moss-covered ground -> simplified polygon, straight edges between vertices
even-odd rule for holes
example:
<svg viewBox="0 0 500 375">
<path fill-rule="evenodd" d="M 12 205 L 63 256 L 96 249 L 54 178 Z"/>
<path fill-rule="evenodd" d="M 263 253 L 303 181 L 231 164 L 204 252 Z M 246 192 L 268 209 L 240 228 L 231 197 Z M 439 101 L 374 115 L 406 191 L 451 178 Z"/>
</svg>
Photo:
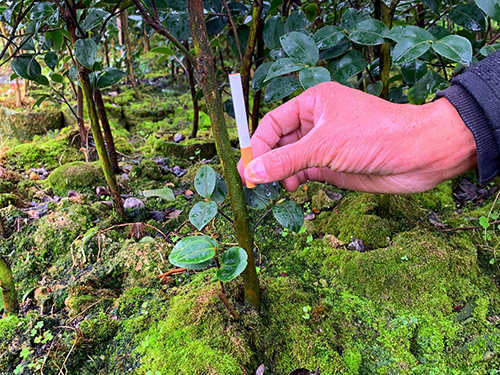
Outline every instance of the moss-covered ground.
<svg viewBox="0 0 500 375">
<path fill-rule="evenodd" d="M 160 279 L 158 275 L 174 268 L 167 260 L 171 249 L 180 238 L 199 232 L 187 221 L 190 208 L 202 199 L 194 192 L 193 179 L 198 169 L 207 163 L 220 172 L 208 124 L 202 121 L 199 138 L 175 143 L 174 134 L 188 135 L 193 113 L 188 96 L 148 92 L 139 103 L 130 89 L 106 99 L 119 153 L 121 173 L 117 175 L 124 199 L 136 198 L 127 208 L 129 223 L 123 223 L 110 205 L 103 176 L 91 145 L 85 153 L 74 141 L 76 129 L 66 129 L 36 138 L 33 142 L 9 141 L 3 146 L 0 173 L 0 211 L 10 236 L 0 240 L 0 254 L 12 265 L 21 303 L 19 315 L 0 319 L 0 374 L 135 374 L 139 375 L 200 374 L 253 374 L 262 363 L 266 374 L 288 374 L 296 368 L 320 369 L 321 374 L 500 374 L 500 306 L 497 228 L 491 223 L 499 209 L 494 194 L 480 202 L 455 202 L 453 191 L 466 175 L 444 184 L 429 192 L 406 196 L 382 196 L 341 190 L 319 183 L 309 183 L 293 193 L 282 193 L 300 204 L 308 218 L 299 234 L 282 229 L 270 214 L 258 222 L 262 211 L 251 211 L 251 222 L 255 227 L 255 252 L 262 295 L 262 309 L 257 313 L 243 302 L 243 284 L 240 278 L 226 284 L 227 297 L 241 317 L 235 321 L 219 298 L 220 286 L 211 280 L 216 268 L 184 272 Z M 210 223 L 202 232 L 229 246 L 236 241 L 230 224 L 223 217 Z M 143 195 L 145 190 L 172 188 L 175 201 Z M 349 244 L 357 239 L 363 242 L 363 252 L 351 248 Z M 231 217 L 227 203 L 222 209 Z"/>
</svg>

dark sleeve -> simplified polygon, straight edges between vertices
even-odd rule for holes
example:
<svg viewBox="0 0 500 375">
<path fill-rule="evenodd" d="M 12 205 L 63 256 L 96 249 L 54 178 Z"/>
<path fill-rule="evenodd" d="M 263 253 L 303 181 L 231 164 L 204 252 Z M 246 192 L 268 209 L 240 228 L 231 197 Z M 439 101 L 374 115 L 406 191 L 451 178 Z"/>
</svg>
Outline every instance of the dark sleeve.
<svg viewBox="0 0 500 375">
<path fill-rule="evenodd" d="M 456 108 L 463 121 L 473 134 L 477 148 L 477 155 L 479 178 L 479 183 L 486 183 L 500 173 L 500 50 L 480 62 L 469 68 L 462 74 L 451 80 L 451 87 L 437 93 L 436 98 L 444 97 Z"/>
</svg>

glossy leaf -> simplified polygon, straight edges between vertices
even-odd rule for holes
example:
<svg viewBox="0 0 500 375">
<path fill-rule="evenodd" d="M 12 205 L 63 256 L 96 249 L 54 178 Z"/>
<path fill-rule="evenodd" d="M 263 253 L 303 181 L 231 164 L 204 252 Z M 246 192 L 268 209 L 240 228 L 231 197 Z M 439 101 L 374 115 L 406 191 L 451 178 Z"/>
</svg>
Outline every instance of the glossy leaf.
<svg viewBox="0 0 500 375">
<path fill-rule="evenodd" d="M 249 11 L 248 7 L 245 4 L 237 2 L 236 2 L 227 3 L 233 17 L 235 16 L 238 17 L 245 16 Z"/>
<path fill-rule="evenodd" d="M 75 42 L 74 47 L 75 55 L 78 61 L 85 67 L 89 69 L 92 69 L 95 62 L 96 62 L 98 49 L 97 45 L 90 37 L 85 39 L 80 39 Z"/>
<path fill-rule="evenodd" d="M 495 43 L 495 44 L 483 46 L 480 50 L 481 55 L 483 56 L 487 56 L 490 54 L 496 52 L 499 48 L 500 50 L 500 43 Z"/>
<path fill-rule="evenodd" d="M 187 4 L 186 0 L 166 0 L 166 3 L 169 8 L 180 11 L 185 10 L 187 6 Z"/>
<path fill-rule="evenodd" d="M 61 49 L 63 41 L 64 36 L 62 31 L 60 30 L 56 30 L 52 31 L 48 31 L 44 34 L 46 39 L 51 39 L 52 41 L 51 45 L 51 49 L 56 52 L 57 52 Z"/>
<path fill-rule="evenodd" d="M 438 25 L 433 25 L 427 29 L 428 32 L 432 34 L 435 39 L 440 39 L 446 36 L 451 35 L 451 33 L 449 30 L 442 26 Z"/>
<path fill-rule="evenodd" d="M 248 256 L 244 249 L 240 247 L 232 247 L 228 249 L 220 259 L 221 267 L 216 273 L 217 279 L 223 282 L 227 282 L 232 280 L 242 273 L 245 269 L 247 265 L 247 260 Z"/>
<path fill-rule="evenodd" d="M 470 42 L 465 38 L 461 36 L 455 35 L 450 35 L 439 40 L 432 44 L 432 47 L 438 54 L 451 60 L 465 65 L 470 65 L 472 58 L 472 47 Z"/>
<path fill-rule="evenodd" d="M 366 86 L 366 92 L 370 94 L 378 97 L 381 93 L 383 88 L 383 82 L 381 81 L 377 81 L 377 82 L 370 84 Z"/>
<path fill-rule="evenodd" d="M 174 56 L 175 53 L 174 52 L 171 48 L 163 46 L 159 47 L 151 48 L 150 53 L 159 54 L 170 56 Z"/>
<path fill-rule="evenodd" d="M 289 14 L 285 22 L 285 33 L 296 32 L 300 31 L 305 30 L 306 27 L 308 22 L 306 17 L 303 11 L 301 10 L 296 10 Z"/>
<path fill-rule="evenodd" d="M 47 77 L 46 77 L 42 75 L 41 75 L 38 80 L 34 81 L 38 84 L 45 86 L 49 86 L 50 84 L 50 83 Z"/>
<path fill-rule="evenodd" d="M 272 62 L 266 62 L 259 66 L 256 70 L 253 76 L 252 81 L 252 87 L 254 91 L 255 92 L 260 90 L 266 86 L 269 82 L 270 81 L 266 81 L 266 79 L 268 72 L 270 68 L 274 63 Z"/>
<path fill-rule="evenodd" d="M 189 215 L 189 219 L 192 224 L 200 231 L 217 215 L 217 204 L 212 201 L 202 201 L 194 205 L 190 211 Z"/>
<path fill-rule="evenodd" d="M 98 233 L 99 229 L 98 227 L 93 227 L 86 231 L 86 232 L 82 239 L 81 246 L 82 247 L 93 237 Z"/>
<path fill-rule="evenodd" d="M 33 105 L 33 108 L 38 107 L 48 98 L 49 98 L 49 95 L 41 95 L 36 101 Z"/>
<path fill-rule="evenodd" d="M 82 26 L 83 31 L 85 32 L 89 31 L 98 26 L 101 26 L 105 19 L 110 16 L 110 13 L 101 9 L 90 9 L 87 16 L 83 22 L 81 28 Z"/>
<path fill-rule="evenodd" d="M 402 87 L 395 87 L 397 88 L 393 88 L 389 91 L 388 100 L 391 102 L 401 104 L 405 104 L 409 102 L 407 97 L 404 93 Z"/>
<path fill-rule="evenodd" d="M 266 89 L 264 99 L 265 103 L 270 103 L 282 99 L 291 94 L 301 87 L 300 82 L 294 77 L 288 76 L 283 77 L 279 77 L 274 80 L 270 83 Z"/>
<path fill-rule="evenodd" d="M 321 51 L 319 56 L 321 60 L 327 60 L 339 57 L 346 53 L 352 46 L 352 43 L 348 40 L 343 40 L 335 46 L 333 47 L 328 48 L 322 51 Z"/>
<path fill-rule="evenodd" d="M 480 9 L 483 10 L 486 15 L 490 17 L 494 20 L 496 21 L 500 21 L 500 0 L 475 0 L 475 2 Z"/>
<path fill-rule="evenodd" d="M 36 61 L 35 56 L 27 55 L 22 55 L 14 58 L 11 62 L 11 67 L 16 74 L 20 77 L 30 80 L 37 81 L 41 76 L 41 68 L 40 64 Z"/>
<path fill-rule="evenodd" d="M 53 73 L 51 76 L 51 80 L 56 83 L 63 83 L 63 79 L 62 75 L 57 73 Z"/>
<path fill-rule="evenodd" d="M 99 88 L 103 88 L 111 86 L 119 82 L 121 79 L 127 75 L 126 73 L 120 70 L 112 68 L 111 68 L 107 70 L 98 78 L 97 83 L 97 87 Z"/>
<path fill-rule="evenodd" d="M 171 189 L 167 187 L 162 187 L 164 188 L 151 190 L 146 190 L 142 192 L 145 197 L 158 197 L 167 201 L 175 201 L 175 196 L 172 189 Z"/>
<path fill-rule="evenodd" d="M 410 61 L 416 59 L 422 55 L 430 48 L 431 42 L 428 40 L 423 40 L 419 38 L 415 37 L 408 37 L 399 41 L 394 48 L 393 53 L 393 60 L 394 64 L 399 64 Z"/>
<path fill-rule="evenodd" d="M 458 4 L 453 6 L 449 14 L 451 20 L 458 25 L 470 30 L 475 31 L 484 31 L 486 26 L 486 21 L 483 13 L 476 5 L 472 4 Z"/>
<path fill-rule="evenodd" d="M 413 85 L 426 74 L 428 70 L 426 63 L 420 60 L 413 60 L 408 62 L 401 64 L 401 69 L 403 77 L 407 84 L 411 86 Z"/>
<path fill-rule="evenodd" d="M 215 255 L 216 250 L 218 247 L 218 243 L 209 237 L 205 236 L 190 236 L 179 241 L 174 247 L 169 257 L 169 262 L 176 266 L 191 269 L 199 269 L 208 266 Z"/>
<path fill-rule="evenodd" d="M 221 0 L 203 0 L 203 8 L 212 13 L 220 13 L 222 9 L 222 5 L 223 7 Z"/>
<path fill-rule="evenodd" d="M 168 31 L 177 39 L 181 41 L 185 41 L 189 38 L 191 34 L 188 15 L 186 11 L 178 12 L 180 11 L 170 11 L 167 16 L 165 20 L 165 24 Z"/>
<path fill-rule="evenodd" d="M 355 50 L 351 50 L 339 59 L 331 60 L 327 67 L 330 72 L 332 79 L 338 82 L 344 83 L 350 78 L 354 76 L 364 70 L 368 64 L 361 53 Z"/>
<path fill-rule="evenodd" d="M 30 14 L 30 18 L 33 20 L 39 20 L 43 21 L 47 19 L 54 13 L 55 9 L 53 8 L 54 4 L 50 2 L 36 2 L 31 10 Z"/>
<path fill-rule="evenodd" d="M 47 52 L 45 55 L 44 60 L 47 66 L 52 70 L 54 70 L 57 65 L 58 59 L 57 54 L 53 52 Z"/>
<path fill-rule="evenodd" d="M 343 29 L 337 26 L 325 26 L 319 30 L 315 33 L 313 38 L 317 45 L 319 49 L 324 49 L 332 47 L 337 45 L 341 41 L 346 38 L 345 33 Z"/>
<path fill-rule="evenodd" d="M 291 58 L 282 58 L 273 63 L 269 70 L 266 78 L 264 80 L 269 81 L 274 78 L 285 74 L 293 72 L 298 71 L 306 67 L 304 63 L 298 60 Z"/>
<path fill-rule="evenodd" d="M 387 32 L 386 37 L 392 39 L 397 42 L 409 39 L 409 38 L 416 41 L 434 41 L 435 39 L 431 33 L 426 30 L 416 26 L 407 25 L 405 26 L 398 26 L 393 28 Z"/>
<path fill-rule="evenodd" d="M 354 27 L 348 37 L 355 43 L 363 45 L 377 45 L 381 44 L 385 42 L 384 35 L 389 31 L 387 27 L 384 23 L 379 20 L 372 19 L 368 19 L 363 21 Z"/>
<path fill-rule="evenodd" d="M 286 56 L 286 55 L 282 48 L 278 48 L 270 51 L 269 56 L 271 59 L 276 60 L 287 57 Z"/>
<path fill-rule="evenodd" d="M 242 54 L 244 54 L 250 32 L 250 28 L 246 25 L 240 25 L 237 29 L 238 38 L 240 43 Z M 231 29 L 228 34 L 228 40 L 230 47 L 232 51 L 235 56 L 238 56 L 238 50 L 233 31 Z"/>
<path fill-rule="evenodd" d="M 439 9 L 441 1 L 439 0 L 422 0 L 423 3 L 434 12 L 434 13 L 439 14 Z"/>
<path fill-rule="evenodd" d="M 358 25 L 363 21 L 368 19 L 370 18 L 368 15 L 361 12 L 352 8 L 348 8 L 347 10 L 342 16 L 340 24 L 340 27 L 345 30 L 350 31 Z"/>
<path fill-rule="evenodd" d="M 275 49 L 280 47 L 280 37 L 284 35 L 285 31 L 285 28 L 283 20 L 280 16 L 273 16 L 266 20 L 265 25 L 263 32 L 263 39 L 265 44 L 267 48 L 271 49 Z"/>
<path fill-rule="evenodd" d="M 275 205 L 272 210 L 274 216 L 279 223 L 284 227 L 295 232 L 297 232 L 301 229 L 304 222 L 304 216 L 301 208 L 296 202 L 292 201 L 286 201 Z"/>
<path fill-rule="evenodd" d="M 271 183 L 257 185 L 254 189 L 250 189 L 243 187 L 245 195 L 246 202 L 249 207 L 254 209 L 259 210 L 266 208 L 271 202 L 271 200 L 275 200 L 279 198 L 280 194 L 280 185 L 276 182 Z"/>
<path fill-rule="evenodd" d="M 206 25 L 208 36 L 214 36 L 220 33 L 225 27 L 227 23 L 227 18 L 225 17 L 219 16 L 215 16 L 206 22 Z"/>
<path fill-rule="evenodd" d="M 311 65 L 315 65 L 319 58 L 319 50 L 313 38 L 303 33 L 297 32 L 290 32 L 280 38 L 280 42 L 283 49 L 290 57 L 301 61 L 306 64 Z"/>
<path fill-rule="evenodd" d="M 201 196 L 205 198 L 209 198 L 213 192 L 215 188 L 216 182 L 216 173 L 211 167 L 204 165 L 200 169 L 197 173 L 194 180 L 194 185 L 196 190 Z"/>
<path fill-rule="evenodd" d="M 330 73 L 326 68 L 322 67 L 308 67 L 300 71 L 299 75 L 299 79 L 302 86 L 304 90 L 306 90 L 318 84 L 323 82 L 327 82 L 331 81 Z"/>
<path fill-rule="evenodd" d="M 432 70 L 426 73 L 413 87 L 409 89 L 407 95 L 410 103 L 419 105 L 424 103 L 428 96 L 435 93 L 439 90 L 443 90 L 449 86 L 449 82 L 437 73 Z"/>
<path fill-rule="evenodd" d="M 216 174 L 216 184 L 213 192 L 210 197 L 210 200 L 214 201 L 215 203 L 219 205 L 223 203 L 227 196 L 228 192 L 228 188 L 226 183 L 222 176 L 218 174 Z"/>
</svg>

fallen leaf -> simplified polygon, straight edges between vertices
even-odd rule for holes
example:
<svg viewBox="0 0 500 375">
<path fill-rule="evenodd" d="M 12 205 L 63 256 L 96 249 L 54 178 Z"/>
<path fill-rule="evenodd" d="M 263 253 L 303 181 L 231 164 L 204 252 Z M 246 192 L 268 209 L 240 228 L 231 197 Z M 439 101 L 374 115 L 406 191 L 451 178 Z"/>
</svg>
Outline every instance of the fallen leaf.
<svg viewBox="0 0 500 375">
<path fill-rule="evenodd" d="M 265 368 L 264 364 L 261 364 L 258 368 L 255 373 L 255 375 L 263 375 L 265 370 Z"/>
</svg>

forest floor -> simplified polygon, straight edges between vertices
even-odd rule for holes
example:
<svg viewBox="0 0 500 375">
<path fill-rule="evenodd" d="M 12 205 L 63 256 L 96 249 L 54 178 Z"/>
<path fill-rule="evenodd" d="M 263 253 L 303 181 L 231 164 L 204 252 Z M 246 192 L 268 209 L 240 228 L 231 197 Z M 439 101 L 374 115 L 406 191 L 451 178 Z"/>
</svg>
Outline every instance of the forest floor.
<svg viewBox="0 0 500 375">
<path fill-rule="evenodd" d="M 119 180 L 128 216 L 125 223 L 115 214 L 91 138 L 88 151 L 82 148 L 74 125 L 35 136 L 32 141 L 19 141 L 7 133 L 1 133 L 0 210 L 11 236 L 0 240 L 0 254 L 10 262 L 15 276 L 21 305 L 20 314 L 0 320 L 0 374 L 129 374 L 152 375 L 183 374 L 379 374 L 500 374 L 500 312 L 498 238 L 498 180 L 484 187 L 477 184 L 474 175 L 461 176 L 425 193 L 403 196 L 384 196 L 354 192 L 319 183 L 308 183 L 286 196 L 303 206 L 305 226 L 298 234 L 282 229 L 270 214 L 258 223 L 262 211 L 251 211 L 252 227 L 255 223 L 255 252 L 263 304 L 259 314 L 244 304 L 242 278 L 226 283 L 227 297 L 241 318 L 235 321 L 219 298 L 220 285 L 212 280 L 216 267 L 161 276 L 174 268 L 167 260 L 174 243 L 198 231 L 188 221 L 189 208 L 201 200 L 192 184 L 198 168 L 207 164 L 220 171 L 207 114 L 201 113 L 199 137 L 187 140 L 193 117 L 189 94 L 169 89 L 168 81 L 157 79 L 144 82 L 142 101 L 127 87 L 108 92 L 106 100 L 120 161 Z M 229 246 L 237 242 L 231 225 L 223 218 L 210 222 L 202 232 Z M 171 188 L 176 200 L 167 200 L 144 192 Z M 228 203 L 221 208 L 231 217 Z"/>
</svg>

